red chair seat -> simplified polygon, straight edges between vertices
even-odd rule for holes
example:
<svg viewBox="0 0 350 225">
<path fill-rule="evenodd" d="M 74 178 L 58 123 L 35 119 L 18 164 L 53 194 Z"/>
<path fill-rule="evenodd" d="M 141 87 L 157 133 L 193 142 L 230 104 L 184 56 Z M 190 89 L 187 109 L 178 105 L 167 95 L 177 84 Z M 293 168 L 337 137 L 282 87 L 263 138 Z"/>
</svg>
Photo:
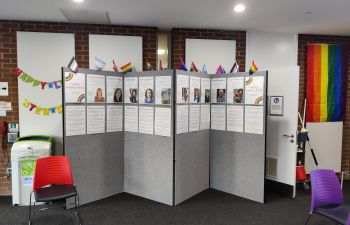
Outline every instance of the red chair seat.
<svg viewBox="0 0 350 225">
<path fill-rule="evenodd" d="M 77 191 L 75 186 L 73 185 L 53 185 L 53 186 L 41 188 L 34 191 L 35 199 L 38 202 L 50 202 L 63 199 L 69 198 L 74 196 L 77 195 Z"/>
</svg>

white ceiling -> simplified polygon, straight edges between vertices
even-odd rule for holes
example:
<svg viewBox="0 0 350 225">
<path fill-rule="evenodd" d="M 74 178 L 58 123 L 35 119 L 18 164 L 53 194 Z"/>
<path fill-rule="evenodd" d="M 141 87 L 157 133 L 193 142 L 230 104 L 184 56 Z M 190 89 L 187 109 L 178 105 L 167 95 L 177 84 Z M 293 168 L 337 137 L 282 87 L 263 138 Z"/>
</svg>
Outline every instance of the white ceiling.
<svg viewBox="0 0 350 225">
<path fill-rule="evenodd" d="M 191 28 L 226 29 L 235 30 L 254 30 L 276 32 L 317 34 L 344 35 L 350 35 L 350 0 L 86 0 L 82 3 L 76 3 L 71 0 L 0 0 L 0 19 L 9 20 L 62 21 L 63 22 L 68 22 L 59 9 L 77 9 L 107 11 L 112 24 L 153 26 L 169 30 L 174 27 Z M 233 13 L 233 6 L 237 3 L 244 3 L 246 6 L 246 11 L 241 14 L 237 14 Z M 311 11 L 311 15 L 306 13 Z"/>
</svg>

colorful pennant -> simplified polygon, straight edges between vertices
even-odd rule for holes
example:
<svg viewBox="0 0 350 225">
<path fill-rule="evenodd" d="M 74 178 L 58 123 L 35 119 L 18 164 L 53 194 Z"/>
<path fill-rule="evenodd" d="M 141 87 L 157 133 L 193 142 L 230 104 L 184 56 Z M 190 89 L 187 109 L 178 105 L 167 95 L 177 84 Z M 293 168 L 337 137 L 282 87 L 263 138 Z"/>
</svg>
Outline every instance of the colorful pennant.
<svg viewBox="0 0 350 225">
<path fill-rule="evenodd" d="M 178 67 L 179 70 L 187 71 L 187 69 L 186 65 L 181 57 L 178 59 L 180 59 Z"/>
<path fill-rule="evenodd" d="M 146 63 L 147 65 L 147 69 L 148 71 L 152 71 L 153 70 L 153 66 L 148 62 Z"/>
<path fill-rule="evenodd" d="M 29 111 L 33 112 L 38 115 L 42 115 L 47 116 L 55 114 L 59 114 L 62 113 L 63 110 L 62 105 L 58 105 L 53 107 L 49 107 L 49 108 L 39 106 L 31 102 L 27 99 L 26 98 L 22 104 L 23 107 L 28 108 Z"/>
<path fill-rule="evenodd" d="M 132 72 L 133 70 L 131 63 L 130 61 L 129 63 L 121 67 L 122 74 L 123 72 L 124 74 L 128 72 Z"/>
<path fill-rule="evenodd" d="M 119 72 L 119 71 L 114 59 L 113 60 L 113 68 L 114 72 Z"/>
<path fill-rule="evenodd" d="M 159 71 L 160 71 L 164 70 L 162 62 L 162 60 L 160 60 L 159 65 Z"/>
<path fill-rule="evenodd" d="M 251 75 L 257 71 L 258 69 L 256 65 L 254 60 L 253 59 L 251 66 L 250 65 L 249 75 Z"/>
<path fill-rule="evenodd" d="M 60 89 L 62 86 L 62 80 L 52 81 L 54 82 L 40 81 L 30 76 L 19 68 L 16 68 L 14 72 L 14 73 L 19 79 L 28 84 L 32 84 L 33 87 L 40 87 L 42 90 L 46 88 L 47 89 Z"/>
</svg>

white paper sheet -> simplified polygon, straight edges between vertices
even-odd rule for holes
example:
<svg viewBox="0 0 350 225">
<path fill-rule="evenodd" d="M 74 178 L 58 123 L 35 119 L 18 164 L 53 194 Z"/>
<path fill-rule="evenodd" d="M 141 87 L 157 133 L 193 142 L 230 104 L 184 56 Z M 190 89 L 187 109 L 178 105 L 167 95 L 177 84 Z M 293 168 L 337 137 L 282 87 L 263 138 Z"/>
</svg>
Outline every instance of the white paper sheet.
<svg viewBox="0 0 350 225">
<path fill-rule="evenodd" d="M 188 105 L 177 105 L 176 108 L 176 132 L 177 134 L 186 133 L 188 132 L 188 112 L 189 108 Z"/>
<path fill-rule="evenodd" d="M 229 77 L 231 78 L 227 78 L 227 103 L 230 103 L 243 104 L 244 98 L 244 77 Z"/>
<path fill-rule="evenodd" d="M 185 75 L 177 75 L 177 95 L 176 102 L 179 103 L 188 103 L 189 101 L 190 96 L 189 85 L 189 76 Z"/>
<path fill-rule="evenodd" d="M 263 115 L 264 109 L 264 107 L 262 106 L 246 106 L 245 109 L 245 133 L 258 134 L 263 134 L 264 126 L 263 121 L 264 113 Z"/>
<path fill-rule="evenodd" d="M 225 130 L 226 124 L 226 106 L 220 105 L 211 105 L 211 129 L 216 130 Z"/>
<path fill-rule="evenodd" d="M 124 95 L 125 103 L 138 103 L 138 77 L 125 77 L 124 80 Z"/>
<path fill-rule="evenodd" d="M 103 75 L 99 75 L 87 74 L 87 103 L 103 103 L 106 101 L 105 87 L 105 76 Z"/>
<path fill-rule="evenodd" d="M 6 110 L 2 109 L 0 109 L 0 116 L 6 116 Z"/>
<path fill-rule="evenodd" d="M 76 74 L 69 72 L 65 72 L 65 102 L 68 103 L 84 103 L 86 102 L 85 89 L 85 74 L 81 73 L 76 73 Z"/>
<path fill-rule="evenodd" d="M 144 107 L 140 106 L 139 109 L 139 132 L 142 133 L 149 134 L 153 134 L 154 115 L 154 111 L 153 107 Z"/>
<path fill-rule="evenodd" d="M 139 103 L 142 104 L 153 104 L 154 102 L 154 78 L 153 76 L 151 77 L 139 77 Z"/>
<path fill-rule="evenodd" d="M 112 132 L 123 131 L 123 106 L 119 105 L 107 105 L 107 132 Z"/>
<path fill-rule="evenodd" d="M 191 76 L 190 79 L 190 97 L 191 103 L 200 103 L 201 94 L 200 85 L 200 77 Z"/>
<path fill-rule="evenodd" d="M 105 106 L 87 106 L 87 134 L 105 133 Z"/>
<path fill-rule="evenodd" d="M 200 130 L 205 130 L 210 128 L 210 105 L 201 105 L 200 122 Z"/>
<path fill-rule="evenodd" d="M 171 108 L 166 108 L 156 107 L 155 110 L 155 135 L 170 137 L 171 135 Z"/>
<path fill-rule="evenodd" d="M 138 132 L 138 106 L 135 106 L 125 105 L 124 110 L 124 124 L 125 128 L 124 129 L 125 131 L 134 132 Z"/>
<path fill-rule="evenodd" d="M 244 107 L 239 105 L 228 105 L 227 108 L 227 131 L 242 132 L 243 132 L 244 116 Z"/>
<path fill-rule="evenodd" d="M 11 102 L 1 101 L 0 102 L 0 110 L 10 111 L 12 109 L 11 104 L 12 106 Z"/>
<path fill-rule="evenodd" d="M 157 76 L 155 79 L 155 87 L 156 95 L 155 93 L 156 104 L 171 104 L 172 100 L 171 81 L 171 76 Z"/>
<path fill-rule="evenodd" d="M 122 97 L 123 89 L 122 91 L 123 83 L 123 79 L 122 77 L 110 76 L 106 76 L 107 96 L 107 103 L 122 103 L 123 101 L 123 95 Z"/>
<path fill-rule="evenodd" d="M 66 106 L 65 111 L 65 118 L 66 122 L 65 127 L 65 132 L 66 136 L 85 135 L 86 133 L 86 111 L 85 106 L 79 106 L 81 105 L 77 106 Z"/>
<path fill-rule="evenodd" d="M 200 127 L 200 105 L 190 105 L 190 109 L 189 126 L 189 132 L 198 131 Z"/>
<path fill-rule="evenodd" d="M 245 78 L 245 104 L 250 104 L 263 105 L 264 78 L 263 76 L 251 76 Z"/>
<path fill-rule="evenodd" d="M 211 102 L 214 103 L 226 103 L 226 93 L 227 95 L 226 88 L 226 78 L 213 78 L 211 81 Z"/>
<path fill-rule="evenodd" d="M 210 90 L 211 92 L 210 87 L 210 78 L 201 78 L 201 102 L 204 103 L 210 103 L 210 93 L 211 95 Z"/>
</svg>

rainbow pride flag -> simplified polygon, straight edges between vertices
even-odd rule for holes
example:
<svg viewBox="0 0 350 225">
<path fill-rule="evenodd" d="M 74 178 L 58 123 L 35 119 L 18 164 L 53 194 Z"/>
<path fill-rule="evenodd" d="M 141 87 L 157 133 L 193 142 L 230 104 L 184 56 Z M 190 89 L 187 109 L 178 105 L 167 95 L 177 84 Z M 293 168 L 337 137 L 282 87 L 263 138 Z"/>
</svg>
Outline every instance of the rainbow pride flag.
<svg viewBox="0 0 350 225">
<path fill-rule="evenodd" d="M 123 72 L 124 74 L 128 72 L 132 72 L 132 66 L 130 61 L 129 63 L 121 67 L 122 74 Z"/>
<path fill-rule="evenodd" d="M 251 75 L 257 71 L 258 69 L 256 65 L 254 60 L 253 59 L 251 66 L 250 65 L 249 75 Z"/>
<path fill-rule="evenodd" d="M 338 45 L 318 44 L 313 44 L 307 46 L 307 91 L 306 95 L 307 99 L 307 115 L 306 122 L 313 122 L 341 121 L 343 118 L 343 106 L 345 91 L 345 65 L 346 67 L 345 58 L 345 52 L 342 46 Z"/>
</svg>

